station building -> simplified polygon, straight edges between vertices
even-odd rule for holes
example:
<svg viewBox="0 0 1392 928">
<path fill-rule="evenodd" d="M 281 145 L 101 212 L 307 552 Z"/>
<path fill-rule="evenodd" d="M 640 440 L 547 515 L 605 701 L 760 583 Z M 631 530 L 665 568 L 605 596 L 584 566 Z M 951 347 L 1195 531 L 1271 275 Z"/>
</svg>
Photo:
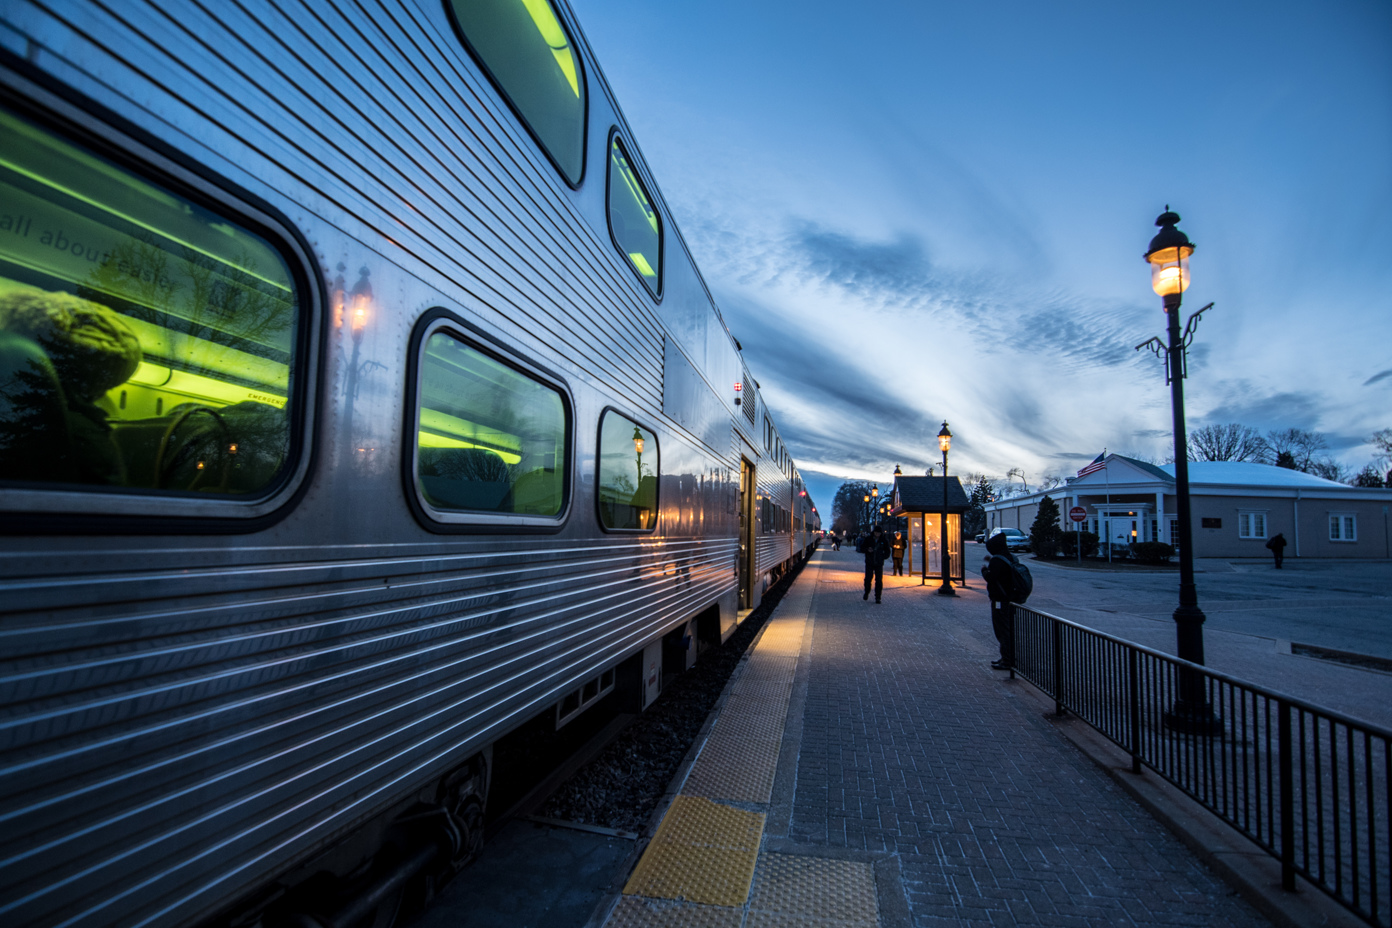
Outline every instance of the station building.
<svg viewBox="0 0 1392 928">
<path fill-rule="evenodd" d="M 1249 462 L 1189 462 L 1189 475 L 1195 557 L 1266 557 L 1265 541 L 1279 533 L 1286 537 L 1286 556 L 1328 558 L 1392 558 L 1392 538 L 1389 534 L 1389 509 L 1392 505 L 1392 489 L 1353 487 L 1290 469 Z M 1050 496 L 1059 506 L 1064 530 L 1076 527 L 1068 513 L 1074 506 L 1084 509 L 1082 528 L 1116 544 L 1150 541 L 1176 543 L 1178 524 L 1173 465 L 1158 466 L 1113 453 L 1104 459 L 1106 465 L 1054 488 L 986 503 L 988 528 L 1013 527 L 1028 533 L 1044 496 Z"/>
</svg>

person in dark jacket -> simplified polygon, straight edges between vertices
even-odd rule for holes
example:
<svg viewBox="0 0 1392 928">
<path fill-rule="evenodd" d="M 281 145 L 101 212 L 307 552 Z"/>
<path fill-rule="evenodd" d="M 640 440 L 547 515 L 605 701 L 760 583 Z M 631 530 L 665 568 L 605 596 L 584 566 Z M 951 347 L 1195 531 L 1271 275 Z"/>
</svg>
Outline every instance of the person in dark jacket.
<svg viewBox="0 0 1392 928">
<path fill-rule="evenodd" d="M 1282 534 L 1278 533 L 1266 543 L 1266 547 L 1273 552 L 1275 565 L 1275 569 L 1282 569 L 1284 554 L 1284 549 L 1287 543 Z"/>
<path fill-rule="evenodd" d="M 906 541 L 903 533 L 895 531 L 891 545 L 891 549 L 893 568 L 893 575 L 898 576 L 903 576 L 903 562 L 907 542 Z"/>
<path fill-rule="evenodd" d="M 1006 670 L 1014 666 L 1013 627 L 1016 607 L 1010 598 L 1014 588 L 1014 574 L 1009 562 L 1015 562 L 1014 556 L 1009 552 L 1007 539 L 1004 534 L 998 533 L 989 537 L 986 542 L 988 554 L 981 573 L 986 583 L 991 606 L 992 628 L 999 645 L 1000 657 L 991 663 L 992 668 Z"/>
<path fill-rule="evenodd" d="M 868 599 L 873 582 L 876 603 L 880 603 L 883 589 L 883 563 L 890 555 L 890 543 L 882 525 L 876 524 L 872 533 L 861 544 L 865 559 L 864 599 Z"/>
</svg>

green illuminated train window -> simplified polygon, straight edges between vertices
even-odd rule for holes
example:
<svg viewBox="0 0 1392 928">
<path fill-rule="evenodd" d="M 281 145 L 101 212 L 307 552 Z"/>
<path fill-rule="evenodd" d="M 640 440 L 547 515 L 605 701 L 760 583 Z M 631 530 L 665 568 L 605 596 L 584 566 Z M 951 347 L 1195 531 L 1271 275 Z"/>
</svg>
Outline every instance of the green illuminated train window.
<svg viewBox="0 0 1392 928">
<path fill-rule="evenodd" d="M 634 170 L 619 138 L 616 134 L 611 142 L 608 188 L 608 215 L 611 232 L 615 243 L 653 295 L 658 296 L 661 288 L 662 232 L 660 219 L 646 191 Z"/>
<path fill-rule="evenodd" d="M 462 39 L 571 186 L 578 186 L 583 176 L 586 108 L 586 87 L 578 53 L 549 0 L 450 0 L 448 5 Z"/>
<path fill-rule="evenodd" d="M 300 318 L 300 301 L 288 264 L 269 242 L 232 221 L 116 165 L 8 111 L 0 110 L 0 480 L 43 485 L 78 485 L 248 496 L 270 489 L 290 459 L 290 409 L 296 384 L 293 358 Z"/>
<path fill-rule="evenodd" d="M 560 391 L 479 351 L 445 331 L 438 330 L 426 337 L 420 372 L 415 478 L 420 496 L 435 510 L 555 517 L 563 510 L 567 453 L 567 411 Z"/>
<path fill-rule="evenodd" d="M 655 435 L 631 420 L 613 411 L 608 411 L 602 416 L 599 440 L 597 495 L 600 521 L 605 529 L 651 531 L 657 524 L 657 483 L 660 472 L 660 457 Z"/>
</svg>

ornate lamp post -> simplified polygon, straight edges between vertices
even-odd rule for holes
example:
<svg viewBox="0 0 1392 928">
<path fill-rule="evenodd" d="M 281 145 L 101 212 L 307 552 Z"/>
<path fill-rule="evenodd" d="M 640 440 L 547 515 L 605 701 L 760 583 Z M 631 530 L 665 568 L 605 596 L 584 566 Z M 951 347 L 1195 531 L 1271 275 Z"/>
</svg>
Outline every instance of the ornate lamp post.
<svg viewBox="0 0 1392 928">
<path fill-rule="evenodd" d="M 938 595 L 956 596 L 950 580 L 950 567 L 948 521 L 947 513 L 948 503 L 948 455 L 952 434 L 945 420 L 938 434 L 938 439 L 943 458 L 943 509 L 941 517 L 941 552 L 940 561 L 942 573 L 942 582 L 938 591 Z"/>
<path fill-rule="evenodd" d="M 642 473 L 642 465 L 641 461 L 645 445 L 645 441 L 641 429 L 637 427 L 635 427 L 632 439 L 635 447 L 637 458 L 637 483 L 635 487 L 635 492 L 641 487 Z"/>
<path fill-rule="evenodd" d="M 1167 383 L 1171 388 L 1178 526 L 1180 565 L 1179 605 L 1173 613 L 1177 634 L 1177 657 L 1196 664 L 1204 664 L 1203 625 L 1206 618 L 1198 604 L 1193 565 L 1191 514 L 1182 380 L 1187 376 L 1187 349 L 1192 342 L 1197 322 L 1212 302 L 1190 316 L 1181 335 L 1178 316 L 1183 293 L 1190 285 L 1189 260 L 1195 247 L 1176 225 L 1181 217 L 1167 208 L 1154 223 L 1160 227 L 1144 256 L 1151 266 L 1152 288 L 1162 299 L 1167 318 L 1167 344 L 1156 337 L 1136 347 L 1136 351 L 1146 347 L 1165 360 Z M 1165 715 L 1165 724 L 1172 729 L 1212 735 L 1223 730 L 1206 699 L 1202 675 L 1180 669 L 1179 696 L 1172 711 Z"/>
</svg>

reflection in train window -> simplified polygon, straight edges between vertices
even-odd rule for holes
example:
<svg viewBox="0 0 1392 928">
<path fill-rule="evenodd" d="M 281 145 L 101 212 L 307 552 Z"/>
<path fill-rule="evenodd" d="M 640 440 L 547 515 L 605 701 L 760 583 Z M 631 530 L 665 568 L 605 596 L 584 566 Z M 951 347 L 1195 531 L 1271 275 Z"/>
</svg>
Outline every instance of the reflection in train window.
<svg viewBox="0 0 1392 928">
<path fill-rule="evenodd" d="M 609 410 L 601 419 L 598 461 L 598 504 L 600 519 L 604 529 L 651 531 L 657 524 L 657 484 L 660 467 L 659 449 L 654 435 L 626 417 Z"/>
<path fill-rule="evenodd" d="M 660 219 L 633 168 L 619 139 L 616 134 L 612 140 L 608 184 L 608 210 L 610 227 L 614 241 L 652 294 L 656 297 L 660 292 L 662 247 Z"/>
<path fill-rule="evenodd" d="M 417 485 L 424 500 L 438 510 L 518 514 L 551 517 L 561 514 L 564 498 L 567 424 L 565 403 L 557 390 L 499 362 L 443 331 L 429 335 L 421 365 L 416 462 Z"/>
<path fill-rule="evenodd" d="M 583 175 L 586 104 L 586 88 L 578 54 L 549 0 L 453 0 L 449 5 L 463 40 L 572 187 L 579 185 Z"/>
<path fill-rule="evenodd" d="M 264 492 L 284 472 L 290 449 L 289 407 L 295 382 L 292 361 L 298 326 L 298 296 L 286 261 L 267 241 L 230 221 L 77 146 L 8 111 L 0 110 L 0 480 L 242 495 Z"/>
</svg>

